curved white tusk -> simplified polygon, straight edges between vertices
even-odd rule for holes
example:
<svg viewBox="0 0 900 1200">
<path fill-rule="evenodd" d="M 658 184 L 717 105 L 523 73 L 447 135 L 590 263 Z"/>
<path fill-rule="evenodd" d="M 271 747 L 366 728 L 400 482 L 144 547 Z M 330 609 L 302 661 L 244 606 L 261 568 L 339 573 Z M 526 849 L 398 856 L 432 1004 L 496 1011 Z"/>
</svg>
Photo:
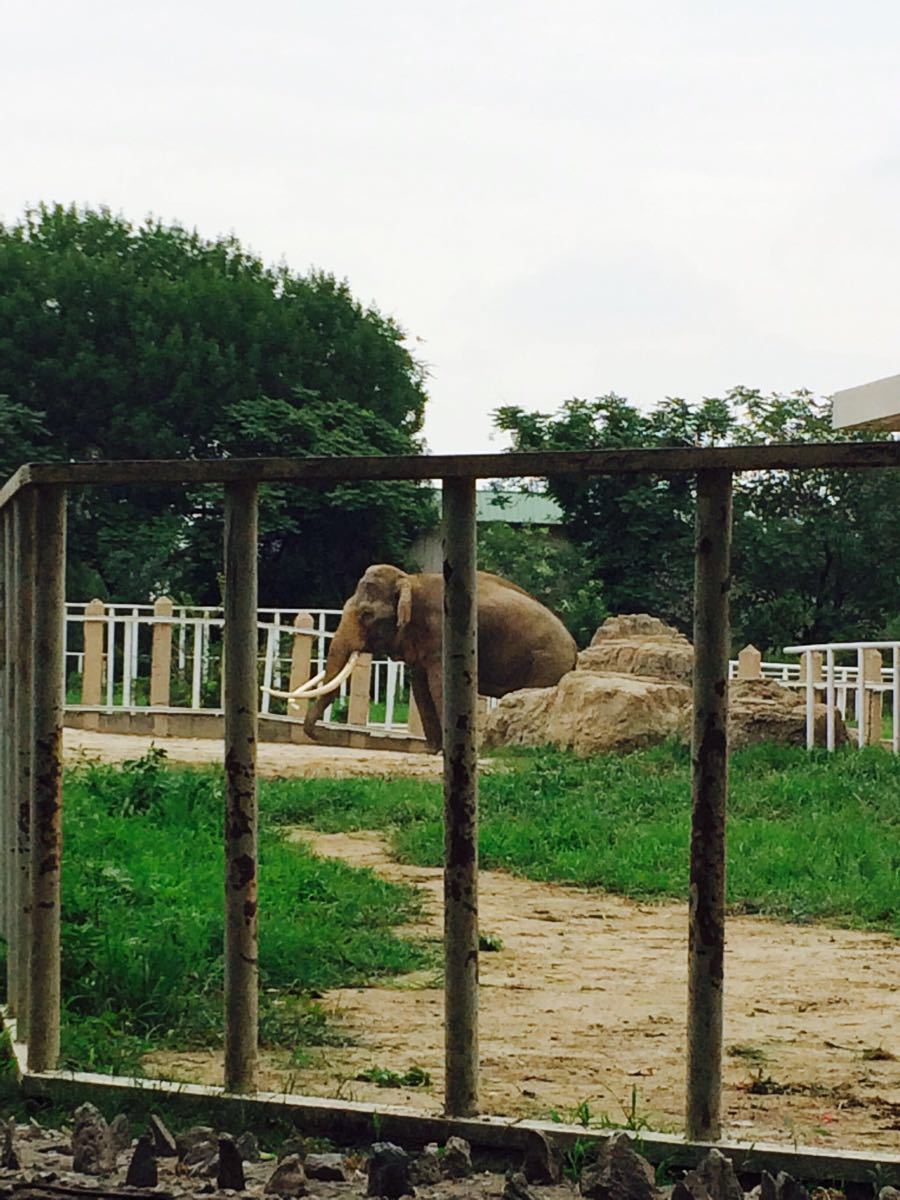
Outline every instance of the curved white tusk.
<svg viewBox="0 0 900 1200">
<path fill-rule="evenodd" d="M 323 669 L 297 688 L 291 694 L 295 696 L 299 696 L 310 689 L 314 688 L 318 684 L 324 679 L 326 672 L 324 668 Z"/>
<path fill-rule="evenodd" d="M 293 691 L 284 691 L 275 689 L 261 684 L 261 691 L 273 696 L 286 699 L 293 699 L 302 698 L 306 690 L 314 687 L 325 677 L 325 671 L 324 669 L 316 675 L 308 680 Z"/>
<path fill-rule="evenodd" d="M 343 668 L 326 684 L 319 684 L 318 686 L 305 691 L 289 692 L 282 692 L 267 688 L 263 689 L 274 696 L 291 700 L 306 700 L 313 699 L 329 694 L 337 689 L 351 673 L 355 666 L 358 658 L 358 652 L 354 651 Z M 316 681 L 310 680 L 306 687 Z"/>
</svg>

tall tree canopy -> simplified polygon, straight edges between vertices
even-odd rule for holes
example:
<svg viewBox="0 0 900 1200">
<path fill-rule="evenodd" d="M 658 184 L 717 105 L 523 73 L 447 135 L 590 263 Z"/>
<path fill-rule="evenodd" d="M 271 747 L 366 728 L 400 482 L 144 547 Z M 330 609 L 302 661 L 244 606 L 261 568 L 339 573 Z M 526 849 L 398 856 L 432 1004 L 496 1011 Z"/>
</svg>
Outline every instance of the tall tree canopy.
<svg viewBox="0 0 900 1200">
<path fill-rule="evenodd" d="M 887 470 L 752 473 L 736 476 L 732 611 L 735 648 L 749 641 L 770 652 L 798 642 L 876 638 L 900 627 L 900 472 Z M 549 489 L 565 511 L 566 530 L 595 572 L 610 612 L 647 612 L 668 619 L 690 634 L 692 615 L 694 484 L 689 477 L 611 477 L 550 479 Z M 566 402 L 557 413 L 531 413 L 516 407 L 502 407 L 495 415 L 496 425 L 512 435 L 513 450 L 532 450 L 711 445 L 873 439 L 884 434 L 832 430 L 829 405 L 806 392 L 769 396 L 741 387 L 720 398 L 693 404 L 669 398 L 647 413 L 616 395 Z"/>
<path fill-rule="evenodd" d="M 231 237 L 208 241 L 177 225 L 150 220 L 137 227 L 107 210 L 41 207 L 13 226 L 0 226 L 0 467 L 6 475 L 26 459 L 202 458 L 223 456 L 417 453 L 425 402 L 424 371 L 402 344 L 403 333 L 392 320 L 356 302 L 346 285 L 325 274 L 296 275 L 286 267 L 268 268 Z M 138 491 L 80 492 L 70 507 L 70 594 L 136 600 L 163 589 L 207 603 L 218 599 L 221 555 L 221 501 L 218 489 Z M 430 508 L 414 484 L 335 487 L 331 492 L 285 486 L 266 488 L 261 507 L 261 597 L 264 604 L 334 603 L 372 559 L 402 559 L 413 536 L 430 518 Z"/>
</svg>

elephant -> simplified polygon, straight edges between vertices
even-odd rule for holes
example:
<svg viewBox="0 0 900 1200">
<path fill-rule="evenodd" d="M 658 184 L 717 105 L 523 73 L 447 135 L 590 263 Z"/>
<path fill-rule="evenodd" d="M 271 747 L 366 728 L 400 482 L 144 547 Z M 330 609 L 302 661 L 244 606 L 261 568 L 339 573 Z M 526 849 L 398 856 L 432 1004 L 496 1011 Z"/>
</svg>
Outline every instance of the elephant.
<svg viewBox="0 0 900 1200">
<path fill-rule="evenodd" d="M 410 670 L 411 684 L 429 749 L 436 752 L 442 747 L 442 656 L 443 577 L 436 573 L 410 574 L 391 564 L 375 564 L 365 571 L 343 609 L 340 623 L 332 639 L 320 686 L 303 689 L 312 699 L 304 719 L 304 730 L 311 739 L 319 740 L 315 728 L 329 702 L 329 695 L 348 672 L 348 662 L 354 651 L 387 656 L 405 663 Z M 553 686 L 576 665 L 577 644 L 557 616 L 519 586 L 490 572 L 477 572 L 478 652 L 478 693 L 493 698 L 521 688 Z"/>
</svg>

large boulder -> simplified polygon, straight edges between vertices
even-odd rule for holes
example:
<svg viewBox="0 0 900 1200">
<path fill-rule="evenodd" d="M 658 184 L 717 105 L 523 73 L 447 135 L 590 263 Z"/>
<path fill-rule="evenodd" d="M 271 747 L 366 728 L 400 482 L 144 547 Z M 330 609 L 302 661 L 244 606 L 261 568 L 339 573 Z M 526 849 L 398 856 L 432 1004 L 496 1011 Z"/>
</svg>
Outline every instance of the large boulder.
<svg viewBox="0 0 900 1200">
<path fill-rule="evenodd" d="M 684 733 L 689 715 L 691 694 L 687 685 L 669 680 L 656 680 L 624 674 L 600 673 L 577 670 L 565 675 L 556 688 L 523 690 L 503 697 L 489 716 L 485 731 L 485 745 L 549 745 L 570 749 L 580 755 L 628 751 L 655 744 L 671 735 Z"/>
<path fill-rule="evenodd" d="M 596 632 L 589 647 L 578 655 L 578 670 L 624 673 L 690 684 L 692 678 L 693 648 L 687 638 L 676 629 L 659 619 L 646 614 L 626 614 L 608 618 Z"/>
<path fill-rule="evenodd" d="M 772 680 L 732 680 L 729 684 L 729 731 L 731 748 L 737 748 L 763 742 L 802 746 L 806 746 L 806 699 L 804 690 L 787 688 Z M 826 708 L 824 704 L 815 704 L 815 744 L 824 746 L 826 742 Z M 839 711 L 834 714 L 835 730 L 835 745 L 839 746 L 847 742 L 847 731 Z"/>
</svg>

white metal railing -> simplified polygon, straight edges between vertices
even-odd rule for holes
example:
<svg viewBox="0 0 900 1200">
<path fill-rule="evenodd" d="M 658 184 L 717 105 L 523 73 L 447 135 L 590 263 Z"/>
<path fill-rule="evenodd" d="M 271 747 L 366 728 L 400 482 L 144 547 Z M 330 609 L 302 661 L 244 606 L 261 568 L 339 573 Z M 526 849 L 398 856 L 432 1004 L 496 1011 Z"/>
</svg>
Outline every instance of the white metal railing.
<svg viewBox="0 0 900 1200">
<path fill-rule="evenodd" d="M 815 705 L 824 701 L 826 713 L 826 744 L 828 751 L 835 748 L 835 712 L 846 718 L 849 696 L 854 695 L 857 726 L 857 741 L 859 746 L 881 741 L 882 700 L 887 695 L 891 704 L 891 750 L 900 754 L 900 641 L 852 642 L 812 644 L 785 648 L 785 653 L 800 655 L 803 666 L 803 680 L 799 685 L 806 690 L 806 737 L 808 749 L 815 745 Z M 849 655 L 856 659 L 851 665 L 837 663 L 837 657 Z M 882 661 L 889 655 L 890 666 Z"/>
<path fill-rule="evenodd" d="M 172 625 L 171 671 L 183 703 L 168 703 L 162 710 L 223 713 L 221 657 L 224 616 L 222 607 L 174 605 L 171 617 L 158 615 L 153 604 L 106 604 L 100 616 L 88 613 L 83 603 L 66 603 L 65 646 L 66 678 L 72 673 L 83 676 L 85 657 L 83 630 L 87 622 L 102 622 L 104 629 L 104 696 L 100 704 L 87 706 L 105 711 L 147 709 L 161 710 L 160 705 L 149 705 L 148 691 L 152 665 L 152 642 L 154 626 Z M 286 690 L 289 681 L 295 632 L 293 621 L 299 610 L 312 616 L 312 628 L 300 635 L 312 637 L 311 672 L 324 669 L 328 647 L 341 616 L 341 609 L 304 609 L 264 608 L 259 610 L 260 674 L 263 689 Z M 385 704 L 384 720 L 368 720 L 370 727 L 389 730 L 407 725 L 397 714 L 409 686 L 405 664 L 386 659 L 372 661 L 370 700 L 376 705 Z M 260 713 L 270 715 L 286 706 L 265 690 L 261 691 Z M 350 685 L 344 681 L 334 699 L 346 702 Z M 325 709 L 324 721 L 332 720 L 332 704 Z M 68 707 L 85 707 L 72 699 Z"/>
</svg>

